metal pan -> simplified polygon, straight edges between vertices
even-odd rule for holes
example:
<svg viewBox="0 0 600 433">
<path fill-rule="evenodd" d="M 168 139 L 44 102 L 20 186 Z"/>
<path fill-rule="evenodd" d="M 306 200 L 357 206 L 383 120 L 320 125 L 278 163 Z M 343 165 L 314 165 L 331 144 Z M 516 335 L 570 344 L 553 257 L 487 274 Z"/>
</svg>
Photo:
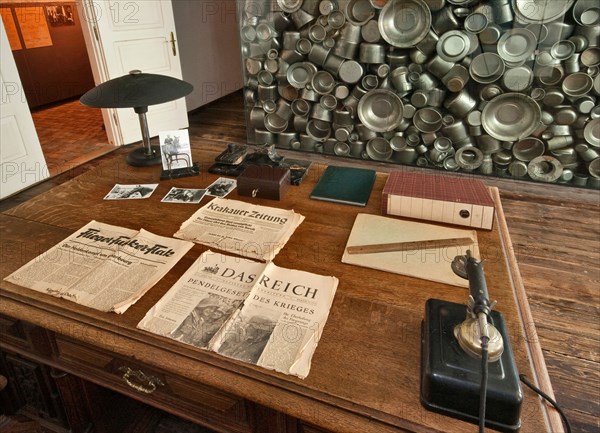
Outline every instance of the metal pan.
<svg viewBox="0 0 600 433">
<path fill-rule="evenodd" d="M 600 148 L 600 117 L 592 120 L 588 123 L 584 129 L 584 137 L 586 141 L 590 145 L 595 148 Z"/>
<path fill-rule="evenodd" d="M 511 149 L 514 157 L 521 161 L 528 162 L 535 158 L 543 155 L 545 151 L 545 147 L 544 142 L 537 138 L 533 137 L 527 137 L 515 143 Z"/>
<path fill-rule="evenodd" d="M 574 97 L 586 95 L 593 87 L 593 79 L 586 73 L 581 72 L 577 73 L 571 74 L 564 79 L 562 85 L 562 90 L 566 95 Z"/>
<path fill-rule="evenodd" d="M 290 13 L 297 11 L 302 6 L 303 0 L 277 0 L 277 3 L 283 12 Z"/>
<path fill-rule="evenodd" d="M 369 0 L 350 0 L 347 4 L 344 13 L 346 20 L 353 24 L 360 26 L 367 23 L 371 19 L 375 16 L 375 10 Z"/>
<path fill-rule="evenodd" d="M 387 160 L 392 156 L 393 152 L 389 142 L 385 138 L 381 137 L 375 137 L 368 141 L 366 145 L 366 150 L 367 154 L 372 160 L 379 161 L 383 161 Z"/>
<path fill-rule="evenodd" d="M 505 64 L 503 60 L 498 54 L 487 52 L 478 55 L 474 58 L 469 67 L 469 72 L 472 78 L 479 83 L 486 84 L 492 83 L 498 80 L 503 74 L 505 70 Z"/>
<path fill-rule="evenodd" d="M 575 43 L 569 40 L 562 40 L 555 43 L 552 47 L 550 51 L 551 55 L 557 60 L 564 61 L 570 58 L 575 53 L 576 49 Z"/>
<path fill-rule="evenodd" d="M 507 69 L 502 78 L 502 83 L 505 88 L 510 91 L 515 92 L 523 92 L 527 90 L 531 85 L 533 81 L 534 76 L 532 71 L 528 66 L 524 65 L 516 68 Z"/>
<path fill-rule="evenodd" d="M 288 69 L 286 74 L 288 82 L 294 87 L 302 89 L 306 87 L 306 84 L 311 82 L 313 75 L 311 69 L 310 71 L 302 61 L 297 63 L 293 63 Z"/>
<path fill-rule="evenodd" d="M 534 53 L 537 46 L 537 40 L 534 33 L 525 28 L 516 28 L 508 30 L 502 35 L 498 41 L 497 50 L 501 58 L 507 62 L 515 63 L 525 61 Z"/>
<path fill-rule="evenodd" d="M 563 16 L 573 4 L 576 0 L 564 0 L 560 1 L 552 0 L 544 0 L 533 2 L 530 0 L 512 0 L 513 9 L 519 21 L 527 23 L 545 23 L 554 21 Z"/>
<path fill-rule="evenodd" d="M 600 47 L 590 47 L 581 53 L 580 59 L 582 64 L 588 67 L 594 67 L 600 65 Z"/>
<path fill-rule="evenodd" d="M 337 142 L 335 146 L 334 147 L 334 154 L 340 156 L 348 156 L 350 153 L 350 147 L 347 143 L 343 142 Z"/>
<path fill-rule="evenodd" d="M 575 21 L 579 24 L 583 26 L 594 26 L 600 24 L 600 9 L 597 0 L 578 0 L 573 8 L 573 17 Z"/>
<path fill-rule="evenodd" d="M 482 125 L 487 133 L 493 137 L 503 141 L 515 141 L 528 136 L 538 127 L 541 121 L 542 114 L 539 106 L 535 100 L 528 96 L 520 93 L 505 93 L 491 100 L 485 107 L 482 112 Z"/>
<path fill-rule="evenodd" d="M 539 156 L 528 163 L 528 174 L 531 179 L 544 182 L 554 182 L 561 176 L 563 169 L 562 165 L 556 158 L 549 156 Z"/>
<path fill-rule="evenodd" d="M 483 14 L 478 12 L 474 12 L 469 15 L 465 18 L 464 25 L 465 30 L 470 33 L 475 34 L 481 33 L 487 27 L 489 22 L 487 16 Z"/>
<path fill-rule="evenodd" d="M 288 126 L 288 122 L 284 119 L 278 115 L 273 113 L 266 115 L 265 120 L 265 128 L 269 131 L 273 133 L 280 133 L 286 130 Z"/>
<path fill-rule="evenodd" d="M 403 104 L 399 96 L 391 91 L 383 89 L 377 89 L 369 92 L 359 100 L 357 111 L 358 116 L 362 123 L 370 129 L 377 132 L 386 132 L 394 129 L 401 123 L 403 116 Z"/>
<path fill-rule="evenodd" d="M 379 28 L 382 38 L 393 46 L 401 48 L 406 48 L 414 46 L 424 39 L 428 33 L 431 25 L 432 16 L 430 10 L 427 5 L 423 0 L 390 0 L 383 8 L 380 13 L 379 20 Z"/>
<path fill-rule="evenodd" d="M 314 74 L 311 81 L 311 84 L 314 91 L 321 95 L 328 94 L 335 88 L 336 82 L 332 75 L 328 72 L 321 70 Z"/>
<path fill-rule="evenodd" d="M 449 62 L 458 62 L 468 55 L 471 47 L 471 44 L 469 36 L 463 32 L 458 30 L 452 30 L 443 34 L 439 39 L 436 45 L 436 51 L 441 58 Z"/>
<path fill-rule="evenodd" d="M 438 131 L 442 126 L 442 114 L 437 110 L 433 108 L 428 107 L 420 109 L 416 112 L 413 118 L 413 124 L 420 132 L 425 133 L 429 133 Z"/>
</svg>

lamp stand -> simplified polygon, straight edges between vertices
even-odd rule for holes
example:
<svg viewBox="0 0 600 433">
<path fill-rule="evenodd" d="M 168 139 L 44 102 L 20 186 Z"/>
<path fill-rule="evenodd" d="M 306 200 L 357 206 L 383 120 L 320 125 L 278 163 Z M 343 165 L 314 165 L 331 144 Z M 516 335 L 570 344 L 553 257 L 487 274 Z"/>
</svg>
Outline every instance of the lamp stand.
<svg viewBox="0 0 600 433">
<path fill-rule="evenodd" d="M 135 112 L 138 114 L 144 147 L 137 148 L 135 149 L 127 155 L 126 160 L 129 165 L 140 167 L 146 166 L 161 165 L 162 162 L 160 150 L 160 146 L 151 146 L 150 141 L 150 137 L 146 113 L 147 113 L 149 107 L 138 107 L 134 108 Z"/>
</svg>

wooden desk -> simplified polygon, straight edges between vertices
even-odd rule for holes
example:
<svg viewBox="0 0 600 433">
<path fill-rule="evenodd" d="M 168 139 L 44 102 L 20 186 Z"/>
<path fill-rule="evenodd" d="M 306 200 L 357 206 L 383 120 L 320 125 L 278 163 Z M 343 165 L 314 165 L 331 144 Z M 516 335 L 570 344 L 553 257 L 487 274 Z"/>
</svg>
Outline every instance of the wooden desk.
<svg viewBox="0 0 600 433">
<path fill-rule="evenodd" d="M 227 197 L 294 210 L 307 217 L 274 261 L 277 265 L 339 277 L 340 284 L 308 377 L 304 380 L 258 368 L 136 329 L 136 324 L 206 248 L 197 244 L 173 270 L 124 314 L 103 313 L 1 281 L 0 313 L 15 321 L 25 321 L 45 330 L 48 342 L 42 349 L 18 342 L 13 335 L 3 335 L 2 350 L 15 352 L 222 432 L 301 432 L 378 433 L 407 431 L 418 432 L 475 432 L 476 426 L 424 410 L 419 401 L 420 329 L 426 299 L 433 297 L 464 304 L 468 290 L 340 263 L 340 259 L 357 212 L 379 213 L 382 188 L 388 175 L 379 172 L 367 208 L 309 200 L 309 194 L 325 167 L 314 164 L 301 186 L 291 187 L 283 201 L 251 199 L 232 193 Z M 94 169 L 0 215 L 2 238 L 1 274 L 3 278 L 93 219 L 134 229 L 144 228 L 159 235 L 171 236 L 198 206 L 159 202 L 172 186 L 203 188 L 217 178 L 205 171 L 217 153 L 197 151 L 194 156 L 203 168 L 200 176 L 162 182 L 149 200 L 109 201 L 101 200 L 115 183 L 158 183 L 159 168 L 134 168 L 126 165 L 121 152 Z M 514 276 L 507 265 L 507 240 L 496 222 L 494 230 L 477 232 L 491 296 L 498 301 L 498 309 L 506 318 L 519 371 L 531 378 L 536 377 L 515 298 L 522 297 L 512 283 Z M 525 387 L 521 432 L 548 431 L 546 412 L 536 396 Z M 152 394 L 132 388 L 123 378 L 127 368 L 146 374 L 133 385 L 146 386 L 149 375 L 161 380 Z"/>
</svg>

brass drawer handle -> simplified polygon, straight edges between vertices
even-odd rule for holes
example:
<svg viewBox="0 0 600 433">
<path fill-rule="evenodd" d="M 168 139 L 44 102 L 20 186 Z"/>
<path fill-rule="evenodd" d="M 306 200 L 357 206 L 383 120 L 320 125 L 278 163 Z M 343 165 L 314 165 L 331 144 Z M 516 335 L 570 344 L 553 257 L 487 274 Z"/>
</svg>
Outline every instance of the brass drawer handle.
<svg viewBox="0 0 600 433">
<path fill-rule="evenodd" d="M 157 388 L 157 386 L 164 386 L 164 383 L 158 378 L 154 376 L 146 374 L 140 370 L 132 370 L 131 368 L 122 366 L 118 370 L 124 372 L 122 377 L 127 384 L 132 388 L 139 392 L 150 394 L 154 392 Z"/>
</svg>

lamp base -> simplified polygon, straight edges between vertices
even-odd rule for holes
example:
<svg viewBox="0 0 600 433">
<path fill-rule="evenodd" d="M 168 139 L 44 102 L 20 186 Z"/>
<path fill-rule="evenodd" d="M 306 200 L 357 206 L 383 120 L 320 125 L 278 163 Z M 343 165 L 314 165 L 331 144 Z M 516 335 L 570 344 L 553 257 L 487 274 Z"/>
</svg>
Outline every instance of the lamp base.
<svg viewBox="0 0 600 433">
<path fill-rule="evenodd" d="M 132 166 L 141 167 L 158 165 L 162 165 L 162 161 L 160 151 L 160 146 L 151 146 L 152 151 L 152 155 L 147 155 L 145 147 L 140 147 L 135 149 L 127 155 L 126 160 L 127 163 Z"/>
</svg>

